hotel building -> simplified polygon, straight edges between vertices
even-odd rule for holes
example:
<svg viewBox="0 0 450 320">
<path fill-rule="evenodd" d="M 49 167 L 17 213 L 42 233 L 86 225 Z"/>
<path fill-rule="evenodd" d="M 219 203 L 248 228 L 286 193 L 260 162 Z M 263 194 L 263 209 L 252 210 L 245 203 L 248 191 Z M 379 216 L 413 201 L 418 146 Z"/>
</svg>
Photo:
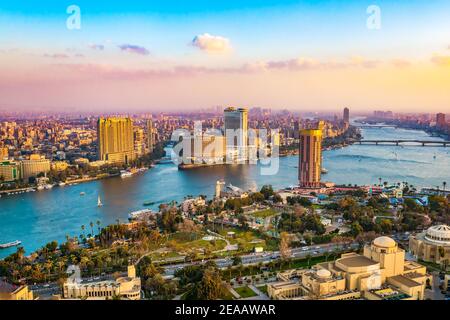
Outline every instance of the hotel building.
<svg viewBox="0 0 450 320">
<path fill-rule="evenodd" d="M 304 129 L 300 130 L 299 162 L 299 178 L 300 186 L 304 188 L 317 188 L 321 186 L 320 179 L 321 181 L 322 145 L 322 136 L 323 122 L 320 121 L 317 129 Z"/>
<path fill-rule="evenodd" d="M 0 162 L 0 183 L 3 182 L 12 182 L 20 179 L 20 166 L 18 163 L 10 161 L 2 161 L 4 162 Z"/>
<path fill-rule="evenodd" d="M 411 235 L 409 239 L 409 249 L 412 254 L 419 259 L 422 260 L 439 264 L 445 261 L 449 264 L 450 258 L 450 227 L 446 225 L 437 225 L 429 228 L 424 232 L 415 235 Z"/>
<path fill-rule="evenodd" d="M 121 163 L 128 164 L 135 159 L 134 143 L 133 126 L 133 122 L 131 118 L 99 118 L 97 127 L 98 147 L 98 159 L 112 163 Z"/>
<path fill-rule="evenodd" d="M 430 277 L 426 272 L 426 267 L 414 262 L 405 260 L 405 251 L 400 248 L 394 240 L 388 237 L 378 237 L 371 244 L 365 246 L 362 255 L 355 253 L 342 254 L 340 258 L 331 262 L 319 263 L 310 270 L 291 270 L 278 275 L 279 282 L 268 285 L 268 294 L 273 299 L 307 299 L 330 300 L 364 299 L 373 300 L 424 300 L 424 292 L 427 281 Z"/>
<path fill-rule="evenodd" d="M 234 163 L 240 162 L 244 162 L 248 160 L 248 109 L 244 108 L 238 108 L 230 107 L 224 110 L 224 126 L 226 141 L 226 151 L 227 161 Z"/>
<path fill-rule="evenodd" d="M 30 178 L 31 177 L 36 177 L 38 174 L 43 173 L 47 173 L 49 172 L 51 167 L 50 160 L 45 158 L 44 156 L 41 156 L 37 154 L 32 154 L 34 155 L 31 155 L 29 160 L 22 160 L 21 163 L 21 172 L 22 178 L 26 180 Z"/>
<path fill-rule="evenodd" d="M 183 164 L 219 164 L 224 163 L 226 148 L 226 139 L 222 136 L 203 133 L 194 133 L 194 135 L 183 137 Z"/>
</svg>

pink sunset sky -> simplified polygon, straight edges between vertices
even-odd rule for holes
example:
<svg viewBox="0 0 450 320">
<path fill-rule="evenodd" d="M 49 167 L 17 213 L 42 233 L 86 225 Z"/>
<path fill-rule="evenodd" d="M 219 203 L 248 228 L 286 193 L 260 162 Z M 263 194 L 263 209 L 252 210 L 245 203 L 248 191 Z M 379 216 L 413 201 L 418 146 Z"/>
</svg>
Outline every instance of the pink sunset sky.
<svg viewBox="0 0 450 320">
<path fill-rule="evenodd" d="M 35 110 L 39 108 L 66 111 L 116 111 L 190 110 L 218 105 L 236 105 L 291 109 L 301 111 L 327 111 L 349 106 L 354 112 L 381 109 L 410 112 L 444 112 L 450 110 L 450 34 L 449 3 L 444 1 L 412 1 L 410 5 L 393 5 L 385 1 L 380 2 L 382 27 L 378 30 L 369 30 L 366 25 L 368 3 L 350 1 L 345 6 L 333 1 L 313 2 L 291 1 L 276 5 L 268 1 L 267 5 L 230 6 L 207 9 L 198 6 L 172 11 L 162 6 L 154 8 L 114 7 L 107 10 L 91 6 L 88 1 L 80 1 L 82 29 L 69 31 L 66 26 L 66 7 L 24 8 L 10 6 L 0 11 L 0 110 Z"/>
</svg>

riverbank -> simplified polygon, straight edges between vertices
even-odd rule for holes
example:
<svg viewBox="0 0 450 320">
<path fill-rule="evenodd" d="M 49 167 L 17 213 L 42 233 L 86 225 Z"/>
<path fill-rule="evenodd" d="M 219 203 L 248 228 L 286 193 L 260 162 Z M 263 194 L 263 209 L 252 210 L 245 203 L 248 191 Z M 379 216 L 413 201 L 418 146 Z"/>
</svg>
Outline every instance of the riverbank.
<svg viewBox="0 0 450 320">
<path fill-rule="evenodd" d="M 60 183 L 51 185 L 53 187 L 49 189 L 37 190 L 38 186 L 32 186 L 24 188 L 5 190 L 0 191 L 0 195 L 8 195 L 6 196 L 20 194 L 27 192 L 32 192 L 50 190 L 55 186 L 63 187 L 64 186 L 71 186 L 83 183 L 95 181 L 119 176 L 121 174 L 111 174 L 107 176 L 104 176 L 84 178 L 83 178 L 67 181 L 62 185 Z"/>
</svg>

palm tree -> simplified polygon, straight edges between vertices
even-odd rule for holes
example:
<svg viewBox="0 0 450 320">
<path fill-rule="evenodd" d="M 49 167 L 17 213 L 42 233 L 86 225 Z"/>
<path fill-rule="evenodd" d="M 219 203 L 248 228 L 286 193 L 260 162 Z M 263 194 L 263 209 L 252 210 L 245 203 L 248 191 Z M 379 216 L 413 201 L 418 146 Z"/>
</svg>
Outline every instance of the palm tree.
<svg viewBox="0 0 450 320">
<path fill-rule="evenodd" d="M 90 224 L 91 232 L 91 236 L 95 235 L 94 234 L 93 229 L 94 224 L 91 220 Z"/>
<path fill-rule="evenodd" d="M 382 184 L 382 178 L 380 177 L 378 178 L 379 182 L 379 186 L 383 185 Z"/>
<path fill-rule="evenodd" d="M 444 193 L 445 192 L 447 183 L 445 180 L 442 184 L 443 188 Z"/>
<path fill-rule="evenodd" d="M 101 223 L 100 220 L 97 220 L 96 223 L 98 227 L 97 226 L 98 230 L 99 235 L 100 233 L 100 227 Z"/>
<path fill-rule="evenodd" d="M 17 260 L 21 263 L 22 263 L 25 253 L 25 251 L 23 247 L 19 247 L 16 252 L 17 256 Z"/>
<path fill-rule="evenodd" d="M 81 229 L 83 232 L 83 237 L 85 233 L 85 231 L 84 233 L 85 227 L 85 225 L 83 225 L 82 224 Z"/>
</svg>

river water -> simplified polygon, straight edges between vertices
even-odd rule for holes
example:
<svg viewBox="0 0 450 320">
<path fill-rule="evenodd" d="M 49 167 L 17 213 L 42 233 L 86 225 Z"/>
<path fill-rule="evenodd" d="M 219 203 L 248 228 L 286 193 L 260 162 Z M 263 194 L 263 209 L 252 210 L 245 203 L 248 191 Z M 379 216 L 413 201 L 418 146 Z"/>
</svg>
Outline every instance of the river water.
<svg viewBox="0 0 450 320">
<path fill-rule="evenodd" d="M 0 243 L 20 240 L 28 253 L 53 240 L 64 241 L 67 235 L 81 235 L 81 224 L 86 226 L 86 233 L 90 233 L 89 223 L 99 221 L 104 225 L 127 220 L 127 214 L 131 211 L 143 209 L 143 201 L 155 201 L 154 210 L 161 202 L 180 201 L 187 195 L 207 195 L 210 199 L 214 192 L 216 181 L 220 179 L 244 189 L 259 188 L 265 184 L 272 184 L 276 189 L 297 184 L 298 156 L 280 158 L 279 171 L 276 175 L 266 176 L 261 174 L 261 165 L 239 165 L 203 168 L 185 171 L 178 171 L 177 167 L 171 164 L 161 164 L 142 174 L 123 179 L 119 177 L 79 184 L 74 186 L 54 187 L 52 190 L 0 197 Z M 330 181 L 340 184 L 377 184 L 379 178 L 392 183 L 406 181 L 418 187 L 430 187 L 441 186 L 443 181 L 450 182 L 450 148 L 411 146 L 383 146 L 353 145 L 345 148 L 323 152 L 323 165 L 330 172 L 322 177 L 324 181 Z M 388 128 L 369 128 L 362 131 L 364 139 L 403 139 L 440 140 L 440 138 L 430 137 L 423 131 Z M 16 248 L 0 249 L 0 258 L 15 252 Z M 104 205 L 97 208 L 97 198 L 99 194 Z"/>
</svg>

